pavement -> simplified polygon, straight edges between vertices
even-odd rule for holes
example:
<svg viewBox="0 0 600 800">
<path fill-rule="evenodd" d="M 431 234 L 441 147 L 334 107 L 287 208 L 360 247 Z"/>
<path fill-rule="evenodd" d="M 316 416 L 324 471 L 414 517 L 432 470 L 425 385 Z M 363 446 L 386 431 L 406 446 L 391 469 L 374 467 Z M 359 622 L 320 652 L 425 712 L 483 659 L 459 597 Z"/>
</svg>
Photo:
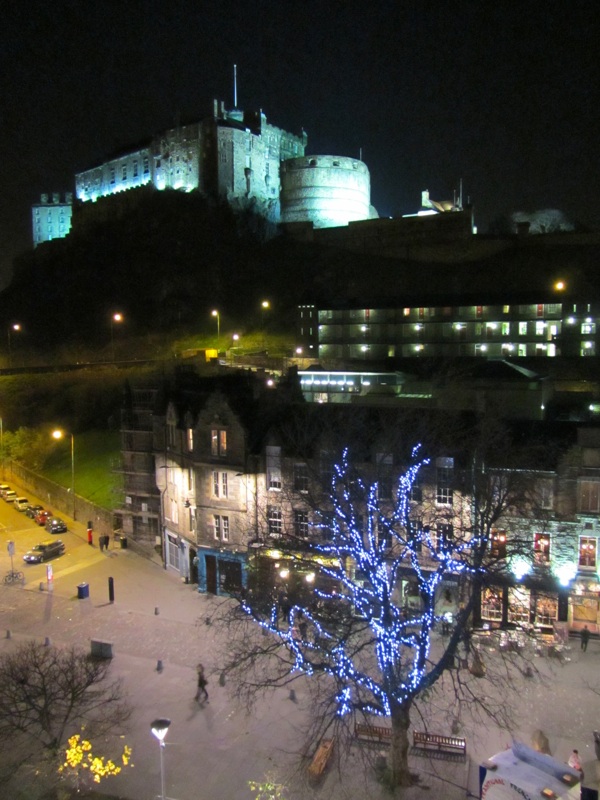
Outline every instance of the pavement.
<svg viewBox="0 0 600 800">
<path fill-rule="evenodd" d="M 219 682 L 218 652 L 224 638 L 217 626 L 206 622 L 226 599 L 200 594 L 158 563 L 129 550 L 113 546 L 104 552 L 88 545 L 84 525 L 69 520 L 69 533 L 60 535 L 67 545 L 67 554 L 53 562 L 52 590 L 48 588 L 45 565 L 26 566 L 26 585 L 0 586 L 0 654 L 29 639 L 47 640 L 58 646 L 75 644 L 88 651 L 92 638 L 113 643 L 112 674 L 121 677 L 134 711 L 125 741 L 132 746 L 134 767 L 103 783 L 103 790 L 130 800 L 146 800 L 161 794 L 160 751 L 149 725 L 158 716 L 171 719 L 164 752 L 166 797 L 176 800 L 250 800 L 257 795 L 249 790 L 248 780 L 263 781 L 268 774 L 287 787 L 284 800 L 318 797 L 336 800 L 386 797 L 384 790 L 364 770 L 357 745 L 340 774 L 334 765 L 317 788 L 307 784 L 305 769 L 297 769 L 303 744 L 301 732 L 310 698 L 305 685 L 296 686 L 294 699 L 284 689 L 257 703 L 251 714 L 236 704 L 227 685 Z M 521 682 L 505 699 L 516 711 L 511 734 L 464 709 L 460 733 L 468 742 L 468 762 L 456 764 L 411 755 L 411 767 L 421 775 L 422 784 L 403 793 L 405 799 L 478 797 L 478 764 L 508 745 L 512 734 L 529 744 L 534 730 L 540 729 L 548 736 L 554 756 L 566 762 L 573 747 L 580 750 L 588 786 L 598 787 L 592 731 L 600 726 L 600 642 L 593 640 L 584 654 L 575 641 L 564 665 L 539 658 L 540 675 Z M 9 538 L 17 543 L 17 556 L 34 541 L 47 538 L 13 509 L 1 506 L 0 511 L 0 575 L 10 567 L 6 544 Z M 210 702 L 201 706 L 194 699 L 196 687 L 195 665 L 204 662 L 209 678 Z M 438 733 L 450 730 L 441 708 L 433 701 L 423 707 L 438 720 Z M 114 602 L 109 602 L 108 578 L 113 578 Z M 80 585 L 87 584 L 89 597 L 78 597 Z M 492 684 L 484 691 L 499 691 Z"/>
</svg>

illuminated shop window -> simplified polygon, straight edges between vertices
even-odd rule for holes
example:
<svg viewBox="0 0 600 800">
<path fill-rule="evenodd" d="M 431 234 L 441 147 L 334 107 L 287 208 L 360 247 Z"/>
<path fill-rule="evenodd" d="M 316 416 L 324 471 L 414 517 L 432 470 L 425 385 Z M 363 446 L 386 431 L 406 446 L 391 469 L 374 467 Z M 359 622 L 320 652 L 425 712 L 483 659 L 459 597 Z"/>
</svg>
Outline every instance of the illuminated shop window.
<svg viewBox="0 0 600 800">
<path fill-rule="evenodd" d="M 536 563 L 548 563 L 550 560 L 550 538 L 549 534 L 539 533 L 534 533 L 534 559 Z"/>
<path fill-rule="evenodd" d="M 583 568 L 590 568 L 595 569 L 596 567 L 597 539 L 594 537 L 579 536 L 579 566 Z"/>
<path fill-rule="evenodd" d="M 530 624 L 530 594 L 529 590 L 522 587 L 510 587 L 508 594 L 508 621 L 515 624 L 526 625 Z"/>
<path fill-rule="evenodd" d="M 481 598 L 481 616 L 483 620 L 493 621 L 497 622 L 502 620 L 502 589 L 498 587 L 486 587 L 482 589 Z"/>
</svg>

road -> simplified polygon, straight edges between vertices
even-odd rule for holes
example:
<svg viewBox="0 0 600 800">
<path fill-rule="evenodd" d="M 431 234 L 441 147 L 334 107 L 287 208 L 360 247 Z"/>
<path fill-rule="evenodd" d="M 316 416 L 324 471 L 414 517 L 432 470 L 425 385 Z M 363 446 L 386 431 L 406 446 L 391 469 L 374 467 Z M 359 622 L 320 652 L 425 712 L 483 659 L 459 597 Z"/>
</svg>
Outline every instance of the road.
<svg viewBox="0 0 600 800">
<path fill-rule="evenodd" d="M 204 622 L 224 600 L 201 594 L 169 571 L 129 550 L 112 547 L 106 553 L 88 545 L 85 526 L 66 519 L 70 531 L 60 535 L 66 545 L 65 555 L 53 561 L 53 589 L 48 591 L 45 565 L 22 565 L 27 577 L 25 587 L 0 585 L 0 652 L 10 651 L 20 642 L 33 638 L 59 645 L 76 644 L 88 651 L 93 638 L 113 643 L 112 671 L 122 678 L 135 712 L 125 740 L 132 746 L 134 767 L 105 783 L 105 790 L 131 800 L 148 800 L 160 793 L 159 749 L 150 731 L 151 720 L 162 716 L 172 720 L 165 747 L 166 795 L 175 800 L 251 800 L 247 780 L 262 780 L 268 773 L 287 786 L 286 800 L 316 797 L 334 800 L 387 796 L 361 764 L 359 747 L 354 747 L 341 777 L 333 767 L 316 790 L 306 783 L 304 770 L 297 771 L 299 753 L 303 744 L 301 731 L 310 697 L 304 685 L 297 686 L 295 699 L 283 690 L 260 702 L 250 715 L 236 705 L 228 690 L 219 683 L 218 652 L 224 641 L 216 626 Z M 578 748 L 584 763 L 587 784 L 595 786 L 596 766 L 591 731 L 599 727 L 600 689 L 600 643 L 593 639 L 585 655 L 575 642 L 566 665 L 537 661 L 541 677 L 524 681 L 506 701 L 515 705 L 514 735 L 529 744 L 533 730 L 542 729 L 549 738 L 553 754 L 565 762 L 573 748 Z M 411 764 L 429 788 L 412 787 L 402 800 L 438 797 L 453 800 L 465 797 L 465 786 L 476 797 L 478 764 L 510 743 L 510 735 L 485 720 L 468 719 L 467 709 L 460 734 L 468 740 L 467 764 L 449 764 L 432 759 L 412 757 Z M 5 543 L 10 539 L 16 544 L 15 566 L 22 564 L 21 555 L 36 542 L 50 537 L 30 520 L 0 499 L 0 576 L 11 567 Z M 210 703 L 202 708 L 195 701 L 195 664 L 201 659 L 209 674 Z M 436 733 L 448 731 L 448 718 L 435 719 Z M 108 577 L 114 578 L 115 603 L 108 602 Z M 77 599 L 77 586 L 88 583 L 89 598 Z"/>
</svg>

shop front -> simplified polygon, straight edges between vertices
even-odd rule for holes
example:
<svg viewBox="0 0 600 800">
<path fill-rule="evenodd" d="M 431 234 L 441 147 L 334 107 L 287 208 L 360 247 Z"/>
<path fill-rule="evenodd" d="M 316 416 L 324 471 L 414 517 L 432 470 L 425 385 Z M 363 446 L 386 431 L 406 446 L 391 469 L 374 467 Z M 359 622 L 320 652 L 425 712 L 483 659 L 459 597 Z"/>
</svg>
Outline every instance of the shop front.
<svg viewBox="0 0 600 800">
<path fill-rule="evenodd" d="M 198 592 L 219 595 L 237 595 L 246 587 L 247 579 L 247 572 L 246 567 L 247 561 L 245 553 L 239 553 L 199 547 L 195 558 L 198 577 Z"/>
<path fill-rule="evenodd" d="M 556 623 L 567 621 L 567 598 L 566 591 L 548 587 L 523 583 L 507 584 L 501 585 L 489 585 L 481 587 L 479 611 L 479 620 L 475 619 L 476 626 L 509 628 L 533 628 L 549 632 L 554 630 Z"/>
<path fill-rule="evenodd" d="M 581 631 L 586 624 L 591 633 L 600 634 L 600 586 L 597 576 L 581 576 L 576 579 L 570 593 L 569 600 L 569 629 L 575 631 Z"/>
</svg>

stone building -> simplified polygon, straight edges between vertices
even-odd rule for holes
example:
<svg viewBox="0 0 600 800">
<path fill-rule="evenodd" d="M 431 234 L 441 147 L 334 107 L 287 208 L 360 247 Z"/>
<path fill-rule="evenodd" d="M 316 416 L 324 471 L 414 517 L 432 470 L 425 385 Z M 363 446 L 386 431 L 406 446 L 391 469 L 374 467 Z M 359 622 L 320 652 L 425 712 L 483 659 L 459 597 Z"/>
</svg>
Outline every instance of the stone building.
<svg viewBox="0 0 600 800">
<path fill-rule="evenodd" d="M 63 238 L 67 235 L 71 228 L 73 200 L 72 192 L 66 192 L 63 201 L 59 193 L 41 194 L 40 202 L 32 205 L 32 222 L 33 242 L 34 248 L 44 242 L 59 238 Z"/>
<path fill-rule="evenodd" d="M 263 112 L 247 112 L 237 109 L 227 110 L 223 102 L 214 100 L 212 114 L 198 121 L 178 125 L 152 137 L 136 146 L 127 148 L 76 175 L 76 196 L 83 204 L 149 184 L 158 190 L 172 189 L 184 191 L 198 190 L 211 197 L 223 197 L 233 205 L 253 201 L 258 211 L 276 223 L 280 219 L 280 161 L 304 155 L 307 142 L 306 134 L 296 135 L 270 124 Z"/>
</svg>

